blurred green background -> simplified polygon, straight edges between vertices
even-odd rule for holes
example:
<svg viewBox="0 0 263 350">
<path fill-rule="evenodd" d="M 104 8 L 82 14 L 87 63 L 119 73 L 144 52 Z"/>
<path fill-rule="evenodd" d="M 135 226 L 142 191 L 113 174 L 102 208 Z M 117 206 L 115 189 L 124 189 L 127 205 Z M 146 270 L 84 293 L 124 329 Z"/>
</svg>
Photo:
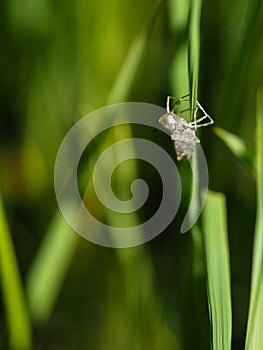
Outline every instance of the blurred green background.
<svg viewBox="0 0 263 350">
<path fill-rule="evenodd" d="M 186 160 L 177 165 L 183 180 L 183 193 L 182 204 L 174 222 L 158 237 L 142 246 L 120 250 L 96 246 L 72 232 L 58 210 L 53 184 L 54 163 L 59 146 L 68 130 L 84 115 L 108 104 L 129 101 L 144 102 L 165 106 L 166 96 L 172 94 L 179 97 L 188 92 L 188 1 L 159 1 L 81 0 L 71 1 L 25 0 L 3 0 L 0 5 L 1 51 L 0 186 L 4 210 L 1 229 L 10 235 L 15 253 L 5 258 L 17 265 L 20 278 L 11 264 L 5 270 L 9 280 L 16 280 L 9 293 L 6 283 L 2 281 L 0 349 L 27 349 L 48 349 L 206 349 L 210 348 L 210 330 L 205 275 L 203 271 L 196 275 L 196 268 L 193 256 L 193 241 L 191 233 L 180 235 L 179 229 L 189 201 L 191 178 Z M 257 89 L 263 84 L 263 4 L 257 0 L 218 1 L 203 0 L 200 27 L 200 57 L 198 98 L 215 121 L 216 125 L 241 137 L 250 150 L 238 159 L 210 127 L 199 133 L 209 167 L 210 189 L 226 194 L 231 273 L 231 287 L 233 322 L 232 349 L 244 349 L 249 301 L 253 240 L 256 212 L 256 186 L 252 162 L 255 146 L 255 122 Z M 161 184 L 153 170 L 142 161 L 135 165 L 130 164 L 128 168 L 145 178 L 153 192 L 144 213 L 146 218 L 160 199 Z M 145 138 L 155 138 L 175 160 L 174 147 L 166 135 L 147 129 L 126 129 L 122 132 L 128 136 L 132 132 Z M 17 333 L 12 334 L 7 295 L 12 295 L 11 308 L 18 318 Z M 103 145 L 100 139 L 94 149 L 94 159 Z M 118 187 L 129 186 L 126 180 L 120 182 Z M 21 310 L 16 305 L 16 300 L 22 305 Z"/>
</svg>

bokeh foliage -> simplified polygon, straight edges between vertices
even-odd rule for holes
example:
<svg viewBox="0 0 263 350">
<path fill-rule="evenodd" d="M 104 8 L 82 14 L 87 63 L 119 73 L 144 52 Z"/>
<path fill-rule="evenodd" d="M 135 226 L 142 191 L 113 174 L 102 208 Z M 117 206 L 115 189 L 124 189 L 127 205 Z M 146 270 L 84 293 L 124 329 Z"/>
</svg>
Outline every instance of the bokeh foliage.
<svg viewBox="0 0 263 350">
<path fill-rule="evenodd" d="M 260 0 L 222 1 L 218 2 L 181 0 L 159 1 L 81 0 L 66 2 L 5 0 L 1 2 L 1 62 L 0 176 L 1 198 L 1 283 L 2 309 L 1 318 L 0 349 L 25 349 L 39 349 L 189 349 L 210 347 L 211 304 L 230 310 L 229 299 L 221 304 L 208 291 L 218 291 L 213 277 L 217 260 L 208 248 L 216 249 L 218 242 L 207 240 L 206 233 L 213 234 L 212 227 L 227 218 L 227 226 L 222 223 L 224 253 L 230 252 L 232 315 L 232 348 L 257 349 L 256 341 L 261 341 L 258 321 L 263 314 L 254 314 L 262 305 L 262 145 L 262 120 L 263 4 Z M 208 128 L 199 133 L 209 166 L 210 188 L 226 196 L 210 193 L 202 222 L 189 233 L 181 235 L 179 229 L 189 201 L 191 178 L 186 160 L 177 165 L 183 181 L 183 201 L 176 218 L 163 234 L 143 246 L 121 250 L 95 246 L 73 233 L 58 210 L 53 187 L 53 169 L 58 148 L 65 134 L 76 121 L 91 111 L 111 103 L 138 101 L 164 105 L 167 94 L 182 95 L 191 90 L 193 101 L 197 96 L 216 122 L 217 128 Z M 143 163 L 130 163 L 116 175 L 117 189 L 125 199 L 129 196 L 129 183 L 124 174 L 145 177 L 158 202 L 158 180 L 147 173 L 152 170 Z M 120 133 L 127 137 L 134 134 L 155 139 L 175 158 L 172 144 L 167 137 L 146 129 L 134 130 L 127 125 Z M 116 130 L 98 141 L 88 166 L 81 169 L 85 173 L 92 168 L 99 151 L 117 139 L 120 131 Z M 119 219 L 99 211 L 104 220 L 111 222 Z M 256 219 L 255 242 L 252 246 Z M 231 323 L 227 316 L 228 331 Z"/>
</svg>

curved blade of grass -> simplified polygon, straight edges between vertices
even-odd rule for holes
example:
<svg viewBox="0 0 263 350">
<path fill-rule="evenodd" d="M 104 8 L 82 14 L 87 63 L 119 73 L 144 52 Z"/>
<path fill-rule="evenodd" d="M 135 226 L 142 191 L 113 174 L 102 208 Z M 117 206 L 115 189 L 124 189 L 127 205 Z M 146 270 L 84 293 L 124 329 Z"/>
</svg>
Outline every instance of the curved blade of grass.
<svg viewBox="0 0 263 350">
<path fill-rule="evenodd" d="M 108 99 L 108 104 L 114 104 L 112 103 L 122 102 L 126 100 L 133 83 L 135 76 L 140 64 L 146 47 L 148 35 L 149 33 L 158 10 L 161 0 L 158 0 L 153 3 L 151 10 L 146 18 L 145 25 L 142 31 L 136 36 L 131 45 L 128 53 L 120 70 Z"/>
<path fill-rule="evenodd" d="M 231 307 L 230 272 L 229 253 L 227 231 L 226 204 L 224 195 L 220 193 L 215 193 L 209 190 L 203 216 L 204 220 L 203 231 L 203 236 L 207 275 L 207 292 L 208 296 L 210 317 L 212 328 L 212 348 L 218 350 L 226 350 L 231 349 L 232 317 Z"/>
<path fill-rule="evenodd" d="M 182 228 L 188 217 L 191 226 L 193 224 L 191 228 L 192 237 L 193 241 L 193 270 L 194 276 L 198 277 L 203 276 L 204 270 L 203 260 L 202 241 L 201 230 L 199 225 L 196 221 L 200 214 L 200 208 L 202 211 L 201 205 L 201 201 L 200 194 L 206 197 L 206 193 L 204 191 L 200 193 L 201 189 L 200 185 L 200 177 L 198 161 L 198 154 L 196 153 L 192 156 L 191 165 L 193 174 L 191 190 L 191 199 L 188 211 L 184 220 Z"/>
<path fill-rule="evenodd" d="M 253 253 L 252 274 L 251 287 L 249 311 L 246 340 L 246 350 L 255 350 L 263 348 L 263 333 L 262 329 L 263 321 L 263 88 L 261 88 L 258 93 L 257 100 L 257 112 L 256 135 L 256 172 L 257 194 L 257 213 L 255 231 Z"/>
<path fill-rule="evenodd" d="M 202 0 L 191 0 L 190 3 L 189 26 L 189 47 L 188 58 L 189 76 L 190 98 L 190 107 L 193 114 L 198 94 L 199 64 L 200 50 L 200 24 L 201 14 Z M 192 162 L 193 168 L 192 194 L 188 212 L 190 221 L 193 221 L 193 218 L 198 217 L 196 214 L 200 209 L 200 187 L 199 189 L 200 182 L 198 164 L 197 154 L 194 154 Z M 191 230 L 193 239 L 194 269 L 194 274 L 197 276 L 201 276 L 203 272 L 202 254 L 201 233 L 200 228 L 196 222 Z"/>
<path fill-rule="evenodd" d="M 189 31 L 189 79 L 191 106 L 192 113 L 195 108 L 195 104 L 197 99 L 198 93 L 199 64 L 200 50 L 200 18 L 201 14 L 202 0 L 191 0 L 190 7 Z"/>
<path fill-rule="evenodd" d="M 202 0 L 190 0 L 189 25 L 188 31 L 189 39 L 188 62 L 188 78 L 190 90 L 190 103 L 191 113 L 193 113 L 198 94 L 198 90 L 200 46 L 200 24 L 201 14 Z M 193 222 L 198 215 L 201 206 L 200 197 L 200 177 L 198 165 L 198 155 L 195 153 L 192 160 L 192 166 L 193 176 L 191 193 L 191 199 L 187 215 L 189 215 L 190 222 Z M 200 277 L 203 273 L 202 249 L 201 232 L 199 225 L 196 222 L 191 229 L 193 241 L 193 263 L 194 275 Z"/>
<path fill-rule="evenodd" d="M 181 0 L 170 0 L 169 3 L 172 29 L 176 29 L 179 35 L 176 52 L 171 68 L 172 86 L 174 95 L 179 97 L 185 95 L 189 90 L 190 83 L 190 94 L 192 98 L 190 105 L 193 109 L 197 95 L 199 68 L 199 49 L 200 41 L 199 36 L 201 1 L 193 2 L 190 0 L 185 1 Z M 185 227 L 189 226 L 187 222 L 190 222 L 193 240 L 194 250 L 193 252 L 194 256 L 193 261 L 194 274 L 200 276 L 203 270 L 201 233 L 197 223 L 192 226 L 195 221 L 196 215 L 200 208 L 199 173 L 197 155 L 194 153 L 191 163 L 193 174 L 193 179 L 191 193 L 191 200 L 188 211 L 181 228 L 181 233 L 186 232 Z M 188 27 L 188 21 L 190 21 L 190 25 Z M 184 34 L 188 31 L 188 36 Z"/>
<path fill-rule="evenodd" d="M 184 1 L 177 0 L 175 1 L 170 1 L 169 3 L 171 10 L 171 23 L 181 34 L 182 38 L 175 55 L 172 67 L 173 85 L 173 90 L 180 93 L 182 95 L 186 94 L 185 87 L 190 85 L 190 93 L 191 99 L 190 106 L 192 110 L 197 96 L 199 67 L 200 24 L 201 0 L 193 1 L 192 0 Z M 186 217 L 181 228 L 181 232 L 185 232 L 185 226 L 188 226 L 187 222 L 193 222 L 192 217 L 193 219 L 200 206 L 199 199 L 199 191 L 198 187 L 199 183 L 199 176 L 196 156 L 194 154 L 192 166 L 193 173 L 192 194 L 191 203 Z M 183 34 L 188 29 L 188 42 Z M 187 52 L 188 54 L 188 67 L 187 64 Z M 188 19 L 189 21 L 189 27 L 187 29 Z"/>
<path fill-rule="evenodd" d="M 24 295 L 16 259 L 15 253 L 7 223 L 0 193 L 0 266 L 2 290 L 8 326 L 8 330 L 10 339 L 10 350 L 31 350 L 31 328 L 28 314 L 25 302 Z"/>
<path fill-rule="evenodd" d="M 188 21 L 190 4 L 190 0 L 170 0 L 168 3 L 169 13 L 171 20 L 171 27 L 178 32 L 186 30 Z"/>
<path fill-rule="evenodd" d="M 51 223 L 32 266 L 28 274 L 27 285 L 27 292 L 32 318 L 38 322 L 43 323 L 48 319 L 61 287 L 68 268 L 78 242 L 77 235 L 72 232 L 61 213 L 57 213 Z"/>
<path fill-rule="evenodd" d="M 146 37 L 146 33 L 144 32 L 134 39 L 132 44 L 125 60 L 122 66 L 119 74 L 116 80 L 112 90 L 108 98 L 108 104 L 111 104 L 119 102 L 123 102 L 127 97 L 130 90 L 138 68 L 139 64 L 141 61 L 145 47 Z"/>
<path fill-rule="evenodd" d="M 33 318 L 43 322 L 47 321 L 59 293 L 69 265 L 77 245 L 77 241 L 68 226 L 62 214 L 58 211 L 55 215 L 53 220 L 46 234 L 30 270 L 28 274 L 27 288 L 29 301 Z M 126 57 L 114 84 L 108 99 L 108 104 L 125 101 L 133 84 L 137 70 L 141 61 L 143 53 L 147 44 L 147 36 L 150 30 L 159 6 L 161 0 L 157 0 L 152 8 L 143 30 L 134 40 Z M 87 166 L 94 167 L 94 155 Z M 108 137 L 98 150 L 103 149 L 108 140 Z M 88 183 L 87 188 L 91 185 Z"/>
<path fill-rule="evenodd" d="M 229 100 L 229 96 L 231 96 L 231 102 L 228 106 L 228 115 L 232 117 L 228 122 L 228 126 L 238 125 L 240 117 L 239 113 L 236 113 L 237 106 L 243 105 L 243 101 L 246 96 L 246 93 L 243 88 L 245 86 L 256 86 L 258 80 L 257 78 L 258 72 L 261 72 L 262 60 L 262 40 L 260 43 L 258 33 L 262 32 L 263 12 L 263 3 L 259 0 L 247 0 L 246 12 L 244 15 L 243 28 L 240 35 L 240 38 L 236 52 L 231 65 L 230 72 L 225 74 L 224 79 L 227 84 L 218 84 L 219 89 L 215 94 L 220 100 L 220 109 L 222 112 L 225 108 L 225 103 Z M 253 65 L 252 73 L 248 74 L 247 67 L 251 66 Z M 251 55 L 252 52 L 257 52 L 256 56 Z M 235 89 L 233 89 L 233 82 L 235 82 Z M 242 109 L 243 112 L 247 110 Z"/>
<path fill-rule="evenodd" d="M 175 42 L 176 48 L 175 53 L 171 67 L 170 72 L 170 78 L 171 82 L 172 92 L 174 96 L 179 97 L 186 95 L 189 91 L 189 85 L 188 62 L 188 44 L 187 29 L 189 16 L 190 6 L 190 0 L 170 0 L 168 3 L 171 26 L 172 30 L 176 30 L 177 37 Z"/>
<path fill-rule="evenodd" d="M 217 136 L 221 139 L 233 154 L 235 156 L 247 164 L 249 168 L 253 173 L 254 171 L 254 158 L 252 153 L 248 148 L 246 144 L 242 138 L 221 128 L 222 127 L 214 126 L 213 130 Z"/>
</svg>

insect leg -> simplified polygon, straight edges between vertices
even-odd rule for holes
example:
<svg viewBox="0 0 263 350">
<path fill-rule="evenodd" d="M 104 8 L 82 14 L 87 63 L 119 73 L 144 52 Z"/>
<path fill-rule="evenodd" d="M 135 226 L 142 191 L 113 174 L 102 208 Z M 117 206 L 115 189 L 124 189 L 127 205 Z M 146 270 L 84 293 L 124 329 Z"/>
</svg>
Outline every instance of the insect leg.
<svg viewBox="0 0 263 350">
<path fill-rule="evenodd" d="M 167 96 L 167 113 L 173 112 L 171 113 L 173 113 L 176 107 L 183 101 L 188 101 L 190 100 L 185 98 L 189 96 L 189 94 L 185 95 L 180 98 L 178 98 L 171 96 Z M 173 109 L 170 112 L 170 101 L 172 98 L 175 102 L 175 105 Z"/>
<path fill-rule="evenodd" d="M 198 120 L 196 120 L 197 110 L 198 112 L 198 107 L 196 107 L 196 109 L 194 111 L 194 122 L 191 122 L 187 124 L 191 127 L 195 127 L 193 128 L 196 130 L 198 126 L 197 125 Z"/>
<path fill-rule="evenodd" d="M 196 128 L 207 126 L 213 124 L 214 122 L 213 120 L 207 113 L 198 101 L 196 99 L 196 103 L 197 107 L 194 114 L 195 118 L 195 121 L 191 123 L 188 124 L 192 127 L 194 126 Z M 204 116 L 196 120 L 196 116 L 198 109 L 199 108 L 204 114 Z M 209 122 L 199 125 L 196 124 L 208 118 L 209 120 Z"/>
<path fill-rule="evenodd" d="M 183 101 L 189 101 L 190 99 L 189 98 L 187 99 L 185 98 L 190 96 L 191 95 L 189 93 L 185 95 L 180 98 L 181 101 L 185 100 Z"/>
</svg>

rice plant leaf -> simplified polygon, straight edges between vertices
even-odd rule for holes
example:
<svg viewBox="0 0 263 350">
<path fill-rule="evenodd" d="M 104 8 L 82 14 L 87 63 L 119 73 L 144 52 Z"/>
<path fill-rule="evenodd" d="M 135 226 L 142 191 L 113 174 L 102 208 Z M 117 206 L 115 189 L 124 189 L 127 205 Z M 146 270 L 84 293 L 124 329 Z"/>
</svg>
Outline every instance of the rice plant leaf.
<svg viewBox="0 0 263 350">
<path fill-rule="evenodd" d="M 128 53 L 123 63 L 121 68 L 115 81 L 111 92 L 108 98 L 108 104 L 111 104 L 125 101 L 132 87 L 135 76 L 141 62 L 147 43 L 147 39 L 161 1 L 159 0 L 154 2 L 152 7 L 145 21 L 145 25 L 141 32 L 136 36 L 131 45 Z"/>
<path fill-rule="evenodd" d="M 123 100 L 126 100 L 130 90 L 138 68 L 142 58 L 146 45 L 146 32 L 143 32 L 135 38 L 132 44 L 115 82 L 112 90 L 108 98 L 108 104 L 111 104 L 119 102 L 123 102 Z"/>
<path fill-rule="evenodd" d="M 61 213 L 57 213 L 54 217 L 41 245 L 38 253 L 28 274 L 27 285 L 27 294 L 32 317 L 36 322 L 43 323 L 48 320 L 49 317 L 62 285 L 70 263 L 78 242 L 77 235 L 72 232 Z"/>
<path fill-rule="evenodd" d="M 229 250 L 228 245 L 226 207 L 225 198 L 223 194 L 210 191 L 209 190 L 204 210 L 204 219 L 203 236 L 207 275 L 207 290 L 211 325 L 212 329 L 212 348 L 218 350 L 226 350 L 231 349 L 232 317 L 231 306 L 230 275 Z"/>
<path fill-rule="evenodd" d="M 254 158 L 252 153 L 249 149 L 244 140 L 240 137 L 239 136 L 229 132 L 220 127 L 216 126 L 213 129 L 214 133 L 221 139 L 233 154 L 235 156 L 239 159 L 246 163 L 251 171 L 254 171 Z"/>
<path fill-rule="evenodd" d="M 185 2 L 188 6 L 188 18 L 189 22 L 188 31 L 188 44 L 186 48 L 188 49 L 188 76 L 187 83 L 190 88 L 190 106 L 192 112 L 195 107 L 195 102 L 197 98 L 198 92 L 199 65 L 200 45 L 200 21 L 202 2 L 201 0 L 194 1 L 190 0 Z M 198 161 L 198 156 L 196 152 L 192 157 L 191 164 L 193 175 L 191 194 L 192 192 L 191 199 L 187 215 L 182 226 L 182 229 L 185 223 L 185 222 L 189 220 L 191 228 L 193 243 L 193 267 L 194 275 L 200 277 L 203 273 L 202 248 L 201 233 L 200 226 L 194 222 L 198 216 L 201 207 L 200 194 L 200 183 Z M 186 14 L 186 9 L 184 11 Z"/>
<path fill-rule="evenodd" d="M 171 25 L 172 29 L 173 29 L 179 32 L 184 30 L 187 28 L 188 18 L 189 16 L 190 0 L 170 0 L 168 3 L 169 12 Z"/>
<path fill-rule="evenodd" d="M 201 14 L 202 0 L 191 0 L 190 3 L 189 26 L 189 51 L 188 55 L 189 71 L 190 100 L 190 105 L 192 113 L 194 111 L 198 93 L 199 64 L 200 48 L 200 20 Z M 197 155 L 195 155 L 193 162 L 194 180 L 192 184 L 192 190 L 193 196 L 191 201 L 192 211 L 194 217 L 194 212 L 198 211 L 200 206 L 198 184 L 199 186 L 199 172 L 197 163 Z M 189 208 L 189 213 L 191 212 L 191 208 Z"/>
<path fill-rule="evenodd" d="M 47 322 L 61 288 L 69 265 L 71 261 L 78 242 L 75 235 L 73 234 L 61 213 L 57 211 L 45 236 L 31 268 L 28 274 L 27 287 L 28 298 L 33 318 L 41 322 Z M 150 30 L 156 14 L 159 12 L 157 10 L 161 0 L 156 1 L 149 14 L 143 29 L 133 42 L 116 79 L 111 92 L 108 98 L 108 103 L 110 104 L 126 100 L 135 78 L 135 75 L 141 61 L 143 53 L 147 43 L 147 36 Z M 95 155 L 90 160 L 88 166 L 92 168 L 94 163 Z M 108 141 L 108 139 L 97 149 L 98 154 Z M 87 189 L 90 185 L 90 180 L 88 180 Z"/>
<path fill-rule="evenodd" d="M 199 277 L 203 276 L 204 270 L 203 262 L 202 239 L 201 231 L 200 226 L 195 220 L 199 217 L 201 208 L 201 199 L 200 195 L 207 196 L 203 189 L 200 194 L 200 182 L 198 159 L 198 155 L 199 154 L 195 153 L 192 158 L 191 163 L 193 175 L 192 182 L 192 186 L 191 190 L 192 192 L 191 199 L 187 215 L 184 221 L 184 223 L 188 216 L 190 217 L 188 218 L 190 225 L 194 224 L 191 228 L 191 232 L 193 241 L 193 270 L 194 276 Z"/>
<path fill-rule="evenodd" d="M 72 231 L 61 212 L 57 210 L 44 237 L 43 241 L 33 263 L 31 268 L 28 273 L 27 284 L 27 294 L 32 318 L 37 322 L 43 324 L 48 321 L 63 284 L 69 266 L 79 242 L 79 236 Z M 86 192 L 89 192 L 89 190 L 92 185 L 92 176 L 90 176 L 86 187 Z M 91 157 L 89 162 L 88 167 L 93 167 L 95 157 Z M 104 145 L 109 142 L 109 137 L 104 141 Z M 80 182 L 84 182 L 82 178 Z"/>
<path fill-rule="evenodd" d="M 263 88 L 261 88 L 258 93 L 257 100 L 257 112 L 256 135 L 256 172 L 257 194 L 257 212 L 254 239 L 251 288 L 248 320 L 246 340 L 246 350 L 255 350 L 263 348 L 263 334 L 262 330 L 263 320 Z"/>
<path fill-rule="evenodd" d="M 1 195 L 0 192 L 0 264 L 1 282 L 3 297 L 7 320 L 10 343 L 10 350 L 31 350 L 31 328 L 28 311 L 26 307 L 23 288 L 16 259 L 15 251 L 13 245 L 11 235 L 8 226 L 4 211 Z"/>
<path fill-rule="evenodd" d="M 190 0 L 171 0 L 168 2 L 171 27 L 172 30 L 176 31 L 177 35 L 176 41 L 174 44 L 176 47 L 175 54 L 171 65 L 170 72 L 170 77 L 172 92 L 174 96 L 179 97 L 186 95 L 189 91 L 188 57 L 189 49 L 188 50 L 189 43 L 187 35 L 185 35 L 187 32 L 190 7 Z"/>
<path fill-rule="evenodd" d="M 200 46 L 200 20 L 201 14 L 202 0 L 191 0 L 190 5 L 189 31 L 189 84 L 190 88 L 191 108 L 192 112 L 194 110 L 196 101 L 198 96 L 198 88 L 199 68 Z"/>
<path fill-rule="evenodd" d="M 227 82 L 223 88 L 219 84 L 220 91 L 217 91 L 216 95 L 221 99 L 221 103 L 220 110 L 224 110 L 225 106 L 225 101 L 228 101 L 230 95 L 231 97 L 231 102 L 228 106 L 228 114 L 232 118 L 228 121 L 228 125 L 233 126 L 239 124 L 240 114 L 236 113 L 236 109 L 240 104 L 244 104 L 243 112 L 246 113 L 246 102 L 244 103 L 244 97 L 246 100 L 246 93 L 243 88 L 245 86 L 257 85 L 257 78 L 258 72 L 261 72 L 262 60 L 262 43 L 259 44 L 258 33 L 262 31 L 263 13 L 263 3 L 259 0 L 246 0 L 246 8 L 244 12 L 243 27 L 239 37 L 237 48 L 235 52 L 235 55 L 232 60 L 230 74 L 226 74 L 224 78 Z M 247 71 L 247 67 L 253 64 L 252 74 L 248 76 Z M 251 55 L 252 52 L 257 52 L 256 56 Z M 235 89 L 233 89 L 233 82 L 235 82 Z M 248 77 L 253 79 L 248 81 Z M 243 60 L 239 60 L 241 56 Z M 237 65 L 238 67 L 238 75 L 237 72 Z"/>
</svg>

